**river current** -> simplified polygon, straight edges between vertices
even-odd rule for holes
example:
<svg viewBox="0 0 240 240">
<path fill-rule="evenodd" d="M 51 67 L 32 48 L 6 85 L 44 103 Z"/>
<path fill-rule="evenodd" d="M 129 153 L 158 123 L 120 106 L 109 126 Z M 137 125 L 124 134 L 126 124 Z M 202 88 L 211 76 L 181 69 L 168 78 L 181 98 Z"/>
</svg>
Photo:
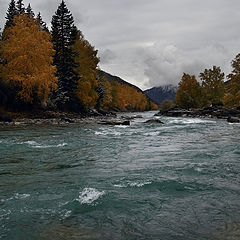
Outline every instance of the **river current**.
<svg viewBox="0 0 240 240">
<path fill-rule="evenodd" d="M 154 112 L 138 113 L 144 117 L 133 119 L 130 126 L 110 126 L 95 124 L 36 125 L 0 126 L 0 240 L 70 240 L 74 239 L 119 240 L 147 239 L 166 240 L 217 240 L 240 239 L 240 124 L 229 124 L 224 120 L 189 118 L 175 118 L 159 117 L 165 124 L 145 124 L 145 120 L 153 118 Z M 127 117 L 139 114 L 126 113 Z"/>
</svg>

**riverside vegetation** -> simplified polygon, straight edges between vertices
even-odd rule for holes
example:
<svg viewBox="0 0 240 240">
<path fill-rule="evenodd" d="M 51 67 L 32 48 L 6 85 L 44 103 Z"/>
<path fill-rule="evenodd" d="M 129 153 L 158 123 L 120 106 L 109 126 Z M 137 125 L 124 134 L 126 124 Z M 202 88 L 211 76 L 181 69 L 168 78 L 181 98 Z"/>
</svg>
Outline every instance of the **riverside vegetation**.
<svg viewBox="0 0 240 240">
<path fill-rule="evenodd" d="M 1 116 L 2 120 L 10 120 L 11 116 L 4 116 L 3 111 L 23 113 L 35 112 L 36 116 L 50 110 L 54 112 L 77 112 L 83 114 L 89 114 L 94 109 L 101 113 L 112 111 L 140 111 L 157 109 L 157 105 L 152 102 L 141 90 L 134 86 L 117 81 L 110 81 L 103 75 L 98 66 L 100 60 L 97 55 L 98 51 L 87 41 L 82 33 L 74 24 L 74 20 L 64 1 L 61 2 L 52 18 L 51 25 L 51 30 L 48 29 L 46 23 L 42 20 L 41 13 L 35 16 L 30 4 L 25 8 L 22 0 L 15 1 L 11 0 L 6 15 L 6 22 L 1 35 L 0 44 L 0 102 Z"/>
<path fill-rule="evenodd" d="M 232 62 L 232 73 L 227 76 L 228 81 L 224 82 L 224 74 L 219 67 L 213 66 L 212 69 L 205 69 L 199 76 L 202 84 L 199 83 L 194 75 L 184 73 L 181 80 L 178 85 L 178 88 L 174 102 L 170 100 L 166 100 L 160 105 L 161 111 L 157 115 L 161 115 L 175 117 L 213 117 L 226 119 L 230 122 L 235 123 L 240 123 L 240 55 L 239 53 Z"/>
</svg>

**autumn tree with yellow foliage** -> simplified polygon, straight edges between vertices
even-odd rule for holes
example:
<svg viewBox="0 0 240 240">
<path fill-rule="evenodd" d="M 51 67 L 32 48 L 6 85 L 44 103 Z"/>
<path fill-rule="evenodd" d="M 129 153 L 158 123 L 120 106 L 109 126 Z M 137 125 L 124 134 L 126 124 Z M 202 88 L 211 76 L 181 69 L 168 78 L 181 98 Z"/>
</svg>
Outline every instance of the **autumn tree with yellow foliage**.
<svg viewBox="0 0 240 240">
<path fill-rule="evenodd" d="M 206 103 L 206 98 L 204 94 L 203 90 L 199 83 L 196 79 L 194 75 L 191 75 L 184 73 L 180 82 L 179 81 L 178 89 L 176 95 L 175 101 L 177 106 L 180 107 L 187 109 L 192 108 L 199 108 L 203 107 Z"/>
<path fill-rule="evenodd" d="M 37 20 L 29 17 L 25 14 L 23 14 L 14 17 L 13 25 L 7 28 L 4 32 L 4 40 L 2 41 L 0 46 L 1 54 L 4 64 L 2 64 L 1 71 L 2 77 L 8 85 L 16 87 L 17 91 L 17 95 L 23 102 L 35 104 L 44 104 L 46 101 L 51 91 L 57 87 L 57 79 L 55 76 L 55 72 L 56 68 L 52 65 L 54 52 L 50 34 L 45 31 L 40 30 Z"/>
<path fill-rule="evenodd" d="M 202 86 L 204 91 L 206 95 L 207 100 L 209 103 L 210 104 L 215 105 L 222 104 L 224 95 L 224 73 L 222 72 L 221 71 L 220 67 L 213 66 L 213 68 L 211 69 L 206 69 L 199 75 L 201 80 L 202 80 Z"/>
<path fill-rule="evenodd" d="M 87 109 L 95 107 L 97 102 L 98 96 L 96 89 L 98 85 L 97 79 L 97 67 L 99 62 L 99 58 L 97 56 L 97 50 L 95 50 L 93 46 L 86 40 L 81 32 L 82 31 L 78 31 L 77 36 L 75 43 L 73 47 L 75 52 L 77 53 L 76 59 L 75 59 L 77 64 L 78 64 L 77 70 L 78 74 L 82 77 L 78 80 L 78 85 L 77 87 L 76 94 L 81 103 L 84 107 L 87 111 Z"/>
<path fill-rule="evenodd" d="M 224 98 L 224 105 L 228 107 L 239 107 L 240 105 L 240 54 L 238 54 L 232 62 L 232 69 L 233 67 L 232 73 L 227 76 L 228 80 L 229 78 L 229 83 L 227 84 L 225 88 L 226 88 Z"/>
</svg>

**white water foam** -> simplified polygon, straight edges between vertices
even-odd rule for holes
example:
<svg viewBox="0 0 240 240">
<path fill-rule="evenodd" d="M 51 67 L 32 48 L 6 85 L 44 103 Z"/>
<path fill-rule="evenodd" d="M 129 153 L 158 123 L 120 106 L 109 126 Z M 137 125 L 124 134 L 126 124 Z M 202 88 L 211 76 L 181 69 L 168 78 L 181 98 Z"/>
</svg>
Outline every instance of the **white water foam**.
<svg viewBox="0 0 240 240">
<path fill-rule="evenodd" d="M 142 134 L 145 136 L 156 136 L 160 133 L 157 131 L 155 132 L 151 132 Z"/>
<path fill-rule="evenodd" d="M 198 167 L 194 169 L 198 172 L 202 172 L 202 169 Z"/>
<path fill-rule="evenodd" d="M 128 128 L 130 127 L 127 125 L 116 125 L 113 127 L 118 128 L 125 128 L 123 129 Z"/>
<path fill-rule="evenodd" d="M 11 197 L 7 199 L 1 199 L 1 202 L 6 202 L 11 200 L 16 199 L 20 200 L 25 199 L 31 196 L 29 195 L 31 194 L 21 194 L 17 193 L 15 194 Z"/>
<path fill-rule="evenodd" d="M 93 188 L 84 188 L 82 192 L 80 192 L 79 198 L 76 200 L 78 201 L 82 204 L 90 204 L 92 203 L 101 197 L 105 194 L 105 191 L 98 191 L 97 189 Z"/>
<path fill-rule="evenodd" d="M 34 148 L 50 148 L 59 147 L 63 147 L 67 145 L 67 143 L 63 143 L 55 145 L 42 145 L 34 141 L 25 141 L 27 142 L 23 142 L 29 145 Z"/>
<path fill-rule="evenodd" d="M 129 186 L 132 187 L 143 187 L 144 185 L 148 185 L 152 183 L 151 181 L 146 181 L 140 182 L 142 181 L 137 181 L 135 182 L 128 182 L 124 184 L 114 184 L 115 187 L 121 188 L 125 188 Z"/>
<path fill-rule="evenodd" d="M 170 121 L 169 123 L 184 124 L 192 124 L 207 123 L 216 123 L 216 121 L 208 120 L 201 119 L 195 118 L 197 119 L 193 118 L 189 118 L 191 119 L 175 119 Z"/>
<path fill-rule="evenodd" d="M 121 136 L 121 133 L 113 129 L 109 130 L 97 131 L 95 131 L 95 135 L 101 135 L 105 136 L 109 135 L 112 136 L 110 135 L 117 136 Z"/>
</svg>

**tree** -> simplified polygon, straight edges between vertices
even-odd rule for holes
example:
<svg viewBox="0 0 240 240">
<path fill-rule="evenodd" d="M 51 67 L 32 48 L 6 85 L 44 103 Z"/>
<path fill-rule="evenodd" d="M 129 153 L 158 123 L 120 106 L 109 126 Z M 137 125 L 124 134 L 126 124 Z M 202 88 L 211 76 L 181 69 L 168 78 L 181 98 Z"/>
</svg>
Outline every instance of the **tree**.
<svg viewBox="0 0 240 240">
<path fill-rule="evenodd" d="M 191 76 L 191 75 L 184 73 L 181 80 L 178 85 L 178 91 L 177 91 L 175 100 L 177 106 L 187 109 L 192 108 L 196 108 L 203 107 L 205 104 L 205 99 L 204 93 L 202 88 L 196 79 L 194 75 Z"/>
<path fill-rule="evenodd" d="M 166 99 L 160 104 L 160 109 L 163 110 L 169 110 L 175 106 L 174 102 L 172 100 Z"/>
<path fill-rule="evenodd" d="M 98 85 L 96 89 L 97 95 L 98 93 L 98 97 L 97 101 L 96 106 L 98 110 L 109 110 L 110 105 L 112 101 L 112 94 L 111 96 L 112 89 L 111 85 L 106 79 L 103 75 L 102 77 L 98 72 L 97 77 L 97 79 Z"/>
<path fill-rule="evenodd" d="M 240 106 L 240 54 L 238 54 L 232 62 L 231 64 L 233 69 L 231 74 L 230 74 L 226 77 L 230 80 L 226 87 L 226 93 L 224 97 L 224 104 L 230 107 L 236 107 Z"/>
<path fill-rule="evenodd" d="M 77 64 L 75 58 L 77 54 L 73 49 L 73 46 L 75 42 L 77 34 L 77 30 L 74 24 L 73 16 L 67 8 L 65 3 L 66 2 L 62 1 L 54 15 L 51 22 L 52 26 L 52 40 L 55 52 L 54 59 L 54 64 L 57 68 L 57 75 L 59 82 L 59 88 L 57 94 L 59 98 L 60 95 L 59 103 L 62 101 L 68 102 L 69 107 L 75 103 L 77 98 L 76 95 L 76 90 L 78 85 L 78 81 L 80 77 L 76 69 L 78 65 Z"/>
<path fill-rule="evenodd" d="M 14 18 L 17 14 L 17 12 L 16 5 L 14 0 L 11 0 L 10 4 L 9 2 L 9 5 L 6 16 L 5 19 L 6 17 L 6 21 L 4 29 L 5 29 L 10 26 L 12 26 Z"/>
<path fill-rule="evenodd" d="M 22 0 L 18 0 L 16 4 L 17 15 L 18 13 L 19 15 L 25 13 L 25 10 L 24 5 Z"/>
<path fill-rule="evenodd" d="M 88 109 L 92 107 L 95 107 L 98 97 L 96 90 L 98 83 L 96 79 L 97 73 L 97 67 L 99 62 L 99 58 L 97 56 L 97 49 L 96 51 L 92 45 L 86 40 L 80 30 L 77 34 L 77 39 L 74 45 L 74 50 L 77 54 L 76 58 L 75 59 L 78 65 L 77 69 L 76 69 L 78 73 L 81 77 L 78 82 L 77 92 L 77 96 L 83 105 L 85 109 Z"/>
<path fill-rule="evenodd" d="M 27 8 L 26 9 L 26 13 L 30 18 L 34 18 L 35 15 L 31 7 L 30 3 L 29 3 Z"/>
<path fill-rule="evenodd" d="M 41 13 L 39 12 L 36 18 L 38 22 L 40 29 L 41 30 L 49 32 L 49 31 L 46 24 L 42 19 Z"/>
<path fill-rule="evenodd" d="M 23 102 L 35 104 L 42 104 L 46 101 L 51 90 L 56 88 L 57 84 L 57 80 L 55 76 L 55 67 L 52 65 L 53 61 L 52 57 L 54 53 L 53 47 L 51 41 L 51 36 L 47 32 L 39 31 L 39 26 L 36 20 L 29 18 L 25 13 L 14 18 L 13 26 L 7 28 L 4 34 L 4 39 L 0 44 L 1 55 L 4 60 L 1 70 L 2 74 L 2 77 L 9 86 L 15 86 L 18 90 L 17 95 Z"/>
<path fill-rule="evenodd" d="M 224 95 L 224 73 L 222 73 L 220 67 L 213 66 L 213 68 L 211 69 L 205 69 L 204 72 L 200 73 L 200 78 L 202 81 L 202 86 L 206 94 L 207 99 L 212 105 L 222 104 Z"/>
</svg>

